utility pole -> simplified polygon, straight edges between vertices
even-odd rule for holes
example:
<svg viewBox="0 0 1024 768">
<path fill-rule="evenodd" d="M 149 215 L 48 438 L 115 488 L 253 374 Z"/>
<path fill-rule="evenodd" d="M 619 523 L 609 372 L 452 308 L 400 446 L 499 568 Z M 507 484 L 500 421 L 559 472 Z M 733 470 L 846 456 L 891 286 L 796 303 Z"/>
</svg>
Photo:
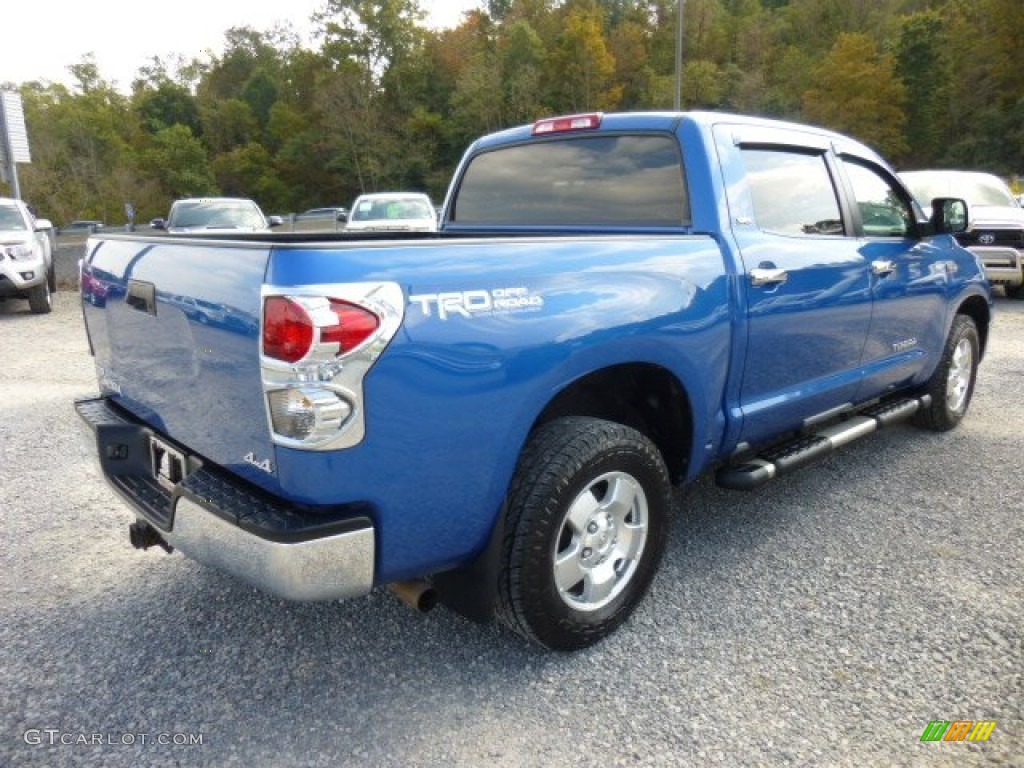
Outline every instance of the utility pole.
<svg viewBox="0 0 1024 768">
<path fill-rule="evenodd" d="M 675 83 L 674 106 L 675 111 L 681 111 L 681 95 L 682 81 L 683 41 L 685 0 L 678 0 L 677 13 L 677 34 L 675 56 Z"/>
</svg>

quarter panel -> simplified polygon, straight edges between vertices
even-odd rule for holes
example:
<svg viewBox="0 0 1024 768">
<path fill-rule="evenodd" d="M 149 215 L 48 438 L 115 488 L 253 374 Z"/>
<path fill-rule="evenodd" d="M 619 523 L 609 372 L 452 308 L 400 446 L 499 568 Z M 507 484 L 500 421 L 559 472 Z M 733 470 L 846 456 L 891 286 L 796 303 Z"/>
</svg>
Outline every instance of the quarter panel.
<svg viewBox="0 0 1024 768">
<path fill-rule="evenodd" d="M 380 531 L 378 580 L 388 581 L 460 564 L 485 545 L 531 425 L 553 396 L 580 377 L 612 365 L 641 361 L 665 367 L 686 384 L 694 404 L 696 466 L 708 460 L 703 446 L 720 440 L 720 411 L 729 351 L 729 319 L 721 252 L 710 237 L 541 238 L 394 244 L 385 252 L 369 247 L 276 252 L 269 272 L 275 285 L 299 284 L 316 274 L 317 282 L 349 282 L 356 278 L 400 280 L 408 299 L 404 326 L 365 379 L 367 437 L 355 448 L 319 455 L 278 448 L 281 487 L 289 497 L 321 503 L 370 502 Z M 501 297 L 515 300 L 499 307 Z"/>
</svg>

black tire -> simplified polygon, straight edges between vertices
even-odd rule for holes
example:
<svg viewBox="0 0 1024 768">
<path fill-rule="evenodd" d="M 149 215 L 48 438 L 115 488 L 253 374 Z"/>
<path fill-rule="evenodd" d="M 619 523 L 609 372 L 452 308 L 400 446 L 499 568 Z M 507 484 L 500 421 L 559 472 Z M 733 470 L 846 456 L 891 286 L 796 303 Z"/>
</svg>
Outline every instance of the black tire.
<svg viewBox="0 0 1024 768">
<path fill-rule="evenodd" d="M 501 569 L 498 576 L 496 615 L 509 627 L 527 639 L 554 650 L 574 650 L 589 646 L 614 631 L 630 614 L 647 591 L 664 549 L 672 489 L 665 464 L 655 445 L 641 433 L 624 425 L 592 418 L 566 417 L 541 426 L 523 451 L 506 502 L 506 525 Z M 561 562 L 561 577 L 556 579 L 556 562 Z M 614 493 L 621 503 L 607 504 Z"/>
<path fill-rule="evenodd" d="M 935 431 L 947 431 L 957 426 L 966 413 L 973 393 L 980 353 L 979 335 L 974 321 L 966 315 L 957 315 L 954 320 L 938 366 L 926 385 L 926 393 L 931 396 L 930 406 L 914 415 L 914 425 Z"/>
<path fill-rule="evenodd" d="M 31 312 L 37 314 L 45 314 L 51 312 L 52 308 L 52 298 L 48 282 L 44 282 L 31 288 L 28 293 L 28 299 Z"/>
<path fill-rule="evenodd" d="M 1018 284 L 1014 285 L 1005 285 L 1004 289 L 1006 297 L 1012 299 L 1019 299 L 1024 298 L 1024 284 Z"/>
<path fill-rule="evenodd" d="M 56 279 L 56 274 L 55 265 L 52 263 L 47 273 L 47 284 L 49 289 L 51 293 L 56 292 L 57 288 Z"/>
</svg>

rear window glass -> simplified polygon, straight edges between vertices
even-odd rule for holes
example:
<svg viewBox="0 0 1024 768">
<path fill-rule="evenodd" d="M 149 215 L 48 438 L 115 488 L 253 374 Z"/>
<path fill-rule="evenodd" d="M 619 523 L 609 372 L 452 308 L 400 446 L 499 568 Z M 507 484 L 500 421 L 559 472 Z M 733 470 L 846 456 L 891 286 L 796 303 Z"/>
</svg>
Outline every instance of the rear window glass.
<svg viewBox="0 0 1024 768">
<path fill-rule="evenodd" d="M 690 214 L 681 160 L 674 138 L 667 136 L 605 136 L 567 139 L 501 148 L 474 157 L 463 177 L 451 218 L 458 223 L 500 225 L 592 225 L 679 226 L 690 222 Z"/>
</svg>

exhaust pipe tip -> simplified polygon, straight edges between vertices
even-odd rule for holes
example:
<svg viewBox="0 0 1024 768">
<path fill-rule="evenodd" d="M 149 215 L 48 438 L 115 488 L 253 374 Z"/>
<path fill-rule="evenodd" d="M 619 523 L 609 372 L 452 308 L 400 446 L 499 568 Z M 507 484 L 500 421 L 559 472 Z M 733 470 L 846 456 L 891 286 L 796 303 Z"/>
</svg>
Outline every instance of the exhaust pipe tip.
<svg viewBox="0 0 1024 768">
<path fill-rule="evenodd" d="M 152 525 L 144 521 L 139 520 L 129 525 L 129 536 L 130 542 L 134 548 L 144 550 L 154 546 L 159 546 L 165 550 L 168 554 L 172 552 L 173 548 L 160 534 Z"/>
<path fill-rule="evenodd" d="M 438 597 L 436 589 L 428 582 L 423 580 L 395 582 L 387 585 L 390 591 L 394 594 L 404 603 L 420 613 L 426 613 L 433 609 L 438 603 Z"/>
</svg>

